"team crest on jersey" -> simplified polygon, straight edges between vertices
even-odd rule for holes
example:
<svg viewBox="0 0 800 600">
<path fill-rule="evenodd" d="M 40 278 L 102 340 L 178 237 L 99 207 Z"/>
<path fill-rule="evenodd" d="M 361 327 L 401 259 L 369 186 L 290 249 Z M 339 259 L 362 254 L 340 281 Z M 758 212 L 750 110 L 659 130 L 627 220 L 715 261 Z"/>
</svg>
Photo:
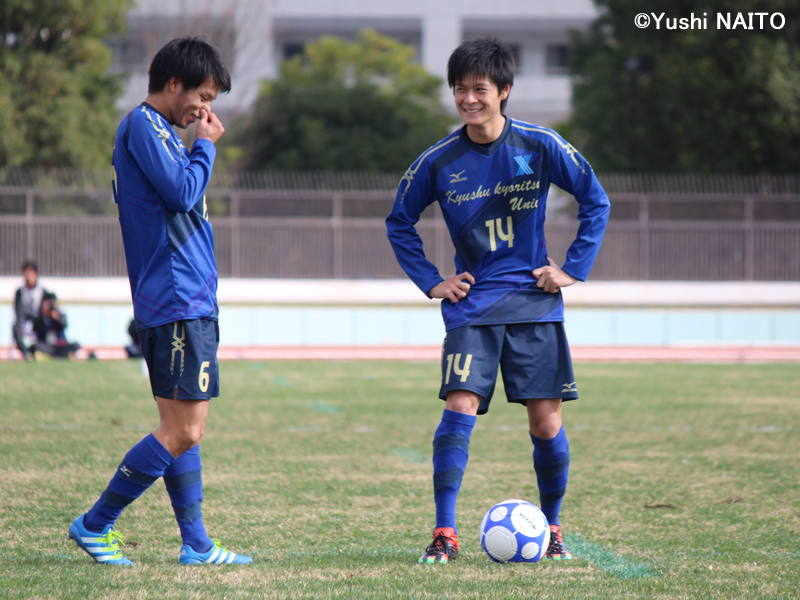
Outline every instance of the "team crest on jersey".
<svg viewBox="0 0 800 600">
<path fill-rule="evenodd" d="M 529 164 L 532 155 L 528 155 L 524 156 L 515 156 L 514 159 L 518 166 L 519 167 L 516 173 L 516 176 L 533 175 L 534 173 L 532 169 Z"/>
</svg>

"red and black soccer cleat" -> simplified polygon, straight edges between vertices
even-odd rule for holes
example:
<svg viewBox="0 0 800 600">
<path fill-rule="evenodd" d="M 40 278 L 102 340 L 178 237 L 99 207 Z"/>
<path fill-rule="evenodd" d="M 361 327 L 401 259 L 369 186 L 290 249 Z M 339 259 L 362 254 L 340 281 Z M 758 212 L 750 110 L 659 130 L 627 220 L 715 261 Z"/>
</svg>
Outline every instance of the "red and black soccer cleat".
<svg viewBox="0 0 800 600">
<path fill-rule="evenodd" d="M 548 547 L 545 554 L 545 558 L 556 560 L 572 560 L 572 555 L 566 547 L 563 541 L 560 525 L 550 525 L 550 539 Z"/>
<path fill-rule="evenodd" d="M 459 541 L 454 529 L 449 527 L 442 527 L 434 530 L 433 535 L 433 540 L 426 550 L 424 555 L 417 562 L 425 564 L 445 563 L 457 557 L 459 552 Z"/>
</svg>

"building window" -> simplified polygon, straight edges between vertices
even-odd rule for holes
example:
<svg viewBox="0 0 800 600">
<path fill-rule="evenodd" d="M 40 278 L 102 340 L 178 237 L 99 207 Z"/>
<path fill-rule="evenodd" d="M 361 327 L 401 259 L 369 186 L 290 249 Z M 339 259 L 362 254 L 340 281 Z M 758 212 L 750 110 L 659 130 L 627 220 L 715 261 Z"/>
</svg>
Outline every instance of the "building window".
<svg viewBox="0 0 800 600">
<path fill-rule="evenodd" d="M 521 60 L 520 46 L 517 44 L 506 44 L 506 45 L 510 51 L 514 58 L 517 69 L 518 71 L 520 68 L 520 58 Z"/>
<path fill-rule="evenodd" d="M 282 54 L 284 60 L 288 60 L 298 55 L 302 55 L 304 52 L 304 43 L 288 42 L 283 45 L 283 49 Z"/>
<path fill-rule="evenodd" d="M 548 44 L 546 48 L 546 53 L 545 70 L 548 75 L 561 75 L 569 73 L 569 69 L 570 47 L 565 44 Z"/>
<path fill-rule="evenodd" d="M 232 17 L 227 18 L 203 14 L 191 16 L 185 15 L 173 17 L 161 15 L 129 15 L 127 30 L 123 33 L 107 38 L 106 42 L 113 52 L 113 73 L 128 73 L 147 72 L 153 57 L 169 41 L 178 37 L 203 35 L 208 42 L 218 47 L 226 64 L 230 67 L 234 61 L 234 49 L 235 45 L 234 22 Z"/>
</svg>

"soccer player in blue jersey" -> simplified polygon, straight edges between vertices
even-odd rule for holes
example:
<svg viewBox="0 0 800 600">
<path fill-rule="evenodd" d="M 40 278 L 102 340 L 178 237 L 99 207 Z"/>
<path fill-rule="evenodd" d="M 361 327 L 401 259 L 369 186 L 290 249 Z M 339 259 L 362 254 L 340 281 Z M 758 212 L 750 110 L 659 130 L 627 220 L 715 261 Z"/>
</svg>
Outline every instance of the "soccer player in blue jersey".
<svg viewBox="0 0 800 600">
<path fill-rule="evenodd" d="M 440 299 L 446 334 L 442 353 L 440 398 L 447 402 L 433 441 L 433 477 L 436 518 L 433 539 L 419 563 L 446 563 L 460 552 L 455 514 L 457 496 L 468 459 L 470 437 L 478 415 L 489 411 L 499 365 L 508 401 L 526 406 L 541 507 L 550 524 L 551 537 L 546 556 L 553 559 L 571 559 L 560 532 L 559 512 L 568 481 L 569 449 L 561 418 L 562 401 L 578 399 L 566 335 L 561 288 L 585 280 L 597 256 L 609 213 L 609 201 L 587 161 L 554 131 L 506 117 L 503 113 L 513 83 L 514 59 L 509 50 L 495 41 L 483 38 L 462 43 L 450 56 L 447 79 L 464 126 L 425 151 L 404 174 L 387 224 L 388 236 L 401 267 L 427 296 Z M 545 206 L 551 182 L 575 196 L 579 204 L 577 235 L 561 268 L 548 258 L 544 234 Z M 456 250 L 455 273 L 444 279 L 426 256 L 415 226 L 425 208 L 438 201 Z"/>
<path fill-rule="evenodd" d="M 200 37 L 186 37 L 172 40 L 157 53 L 150 66 L 148 97 L 122 121 L 117 133 L 113 155 L 114 186 L 140 344 L 149 371 L 151 387 L 160 416 L 160 426 L 128 451 L 105 490 L 91 509 L 76 519 L 69 528 L 69 536 L 98 563 L 131 565 L 118 546 L 123 536 L 112 528 L 123 509 L 160 478 L 164 479 L 183 541 L 178 560 L 183 564 L 246 564 L 253 559 L 229 551 L 207 535 L 202 516 L 202 468 L 198 442 L 203 436 L 210 398 L 219 396 L 217 349 L 219 339 L 216 266 L 212 231 L 204 195 L 213 169 L 216 142 L 225 130 L 210 108 L 218 93 L 230 91 L 230 76 L 218 50 Z M 189 152 L 173 127 L 185 128 L 196 121 L 196 138 Z"/>
</svg>

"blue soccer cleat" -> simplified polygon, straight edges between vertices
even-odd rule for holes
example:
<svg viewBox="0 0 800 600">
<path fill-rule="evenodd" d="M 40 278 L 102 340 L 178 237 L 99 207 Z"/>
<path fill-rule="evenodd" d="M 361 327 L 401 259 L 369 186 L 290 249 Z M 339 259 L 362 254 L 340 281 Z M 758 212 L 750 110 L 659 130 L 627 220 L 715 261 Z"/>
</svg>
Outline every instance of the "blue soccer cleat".
<svg viewBox="0 0 800 600">
<path fill-rule="evenodd" d="M 67 539 L 74 539 L 78 547 L 82 549 L 97 562 L 103 564 L 124 565 L 129 566 L 135 564 L 123 556 L 120 549 L 123 535 L 113 530 L 113 526 L 109 525 L 100 533 L 89 532 L 84 526 L 84 520 L 85 514 L 78 517 L 70 526 Z"/>
<path fill-rule="evenodd" d="M 214 545 L 208 552 L 202 553 L 195 552 L 188 544 L 181 547 L 180 556 L 180 563 L 187 565 L 212 564 L 248 564 L 253 562 L 252 558 L 247 556 L 239 555 L 228 550 L 221 545 L 220 541 L 216 539 L 212 539 Z"/>
</svg>

